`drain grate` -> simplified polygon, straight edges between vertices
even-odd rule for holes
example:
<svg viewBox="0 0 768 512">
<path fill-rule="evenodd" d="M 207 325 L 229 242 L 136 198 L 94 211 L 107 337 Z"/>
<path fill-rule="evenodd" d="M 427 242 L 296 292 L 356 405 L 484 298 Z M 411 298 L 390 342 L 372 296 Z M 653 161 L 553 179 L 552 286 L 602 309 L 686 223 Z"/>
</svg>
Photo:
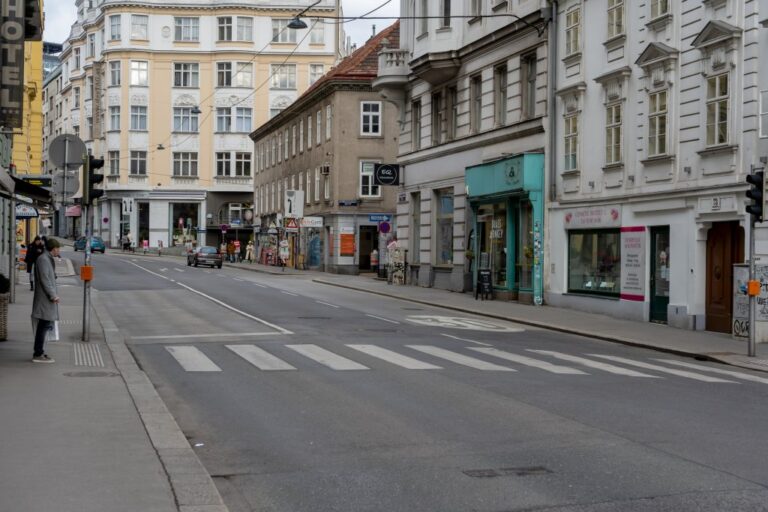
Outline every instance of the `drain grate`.
<svg viewBox="0 0 768 512">
<path fill-rule="evenodd" d="M 98 345 L 87 343 L 73 343 L 74 355 L 74 361 L 76 366 L 105 367 L 104 362 Z"/>
<path fill-rule="evenodd" d="M 116 372 L 98 371 L 83 371 L 81 372 L 68 372 L 63 374 L 64 376 L 71 377 L 116 377 L 120 375 Z"/>
<path fill-rule="evenodd" d="M 466 475 L 473 478 L 491 478 L 509 476 L 528 476 L 550 474 L 554 472 L 543 466 L 533 466 L 531 467 L 516 467 L 492 469 L 483 469 L 469 470 L 461 471 Z"/>
</svg>

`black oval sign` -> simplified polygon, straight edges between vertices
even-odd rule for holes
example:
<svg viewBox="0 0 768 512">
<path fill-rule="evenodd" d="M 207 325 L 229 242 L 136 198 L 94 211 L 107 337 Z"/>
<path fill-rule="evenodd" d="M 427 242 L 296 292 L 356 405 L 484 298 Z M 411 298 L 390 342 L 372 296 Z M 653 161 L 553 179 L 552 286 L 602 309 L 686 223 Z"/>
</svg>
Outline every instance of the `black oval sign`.
<svg viewBox="0 0 768 512">
<path fill-rule="evenodd" d="M 374 169 L 374 184 L 386 186 L 399 185 L 399 172 L 400 168 L 398 164 L 375 164 Z"/>
</svg>

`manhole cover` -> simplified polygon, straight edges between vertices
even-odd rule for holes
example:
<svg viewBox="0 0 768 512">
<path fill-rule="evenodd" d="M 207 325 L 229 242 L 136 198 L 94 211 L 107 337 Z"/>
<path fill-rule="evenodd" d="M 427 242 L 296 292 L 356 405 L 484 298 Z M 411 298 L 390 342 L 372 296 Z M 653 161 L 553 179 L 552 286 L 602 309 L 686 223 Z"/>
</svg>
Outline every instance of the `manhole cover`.
<svg viewBox="0 0 768 512">
<path fill-rule="evenodd" d="M 115 377 L 120 375 L 114 372 L 98 371 L 83 371 L 81 372 L 70 372 L 64 373 L 64 376 L 71 377 Z"/>
</svg>

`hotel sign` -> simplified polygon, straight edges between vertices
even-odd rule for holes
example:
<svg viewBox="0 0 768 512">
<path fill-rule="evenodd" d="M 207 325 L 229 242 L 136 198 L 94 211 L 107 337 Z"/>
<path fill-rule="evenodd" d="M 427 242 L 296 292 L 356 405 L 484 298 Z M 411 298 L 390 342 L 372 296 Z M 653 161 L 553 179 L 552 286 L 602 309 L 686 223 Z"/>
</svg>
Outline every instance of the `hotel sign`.
<svg viewBox="0 0 768 512">
<path fill-rule="evenodd" d="M 6 128 L 21 128 L 23 123 L 24 55 L 25 25 L 24 0 L 0 0 L 0 125 Z"/>
</svg>

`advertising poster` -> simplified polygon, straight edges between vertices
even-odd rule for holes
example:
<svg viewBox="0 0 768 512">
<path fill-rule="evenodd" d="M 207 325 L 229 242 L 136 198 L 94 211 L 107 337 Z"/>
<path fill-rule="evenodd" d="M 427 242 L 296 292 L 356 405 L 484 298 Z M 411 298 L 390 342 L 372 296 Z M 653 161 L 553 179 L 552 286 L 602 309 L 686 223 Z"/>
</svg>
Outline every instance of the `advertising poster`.
<svg viewBox="0 0 768 512">
<path fill-rule="evenodd" d="M 620 296 L 621 300 L 640 301 L 645 301 L 646 274 L 645 269 L 646 227 L 621 227 L 621 289 Z"/>
</svg>

